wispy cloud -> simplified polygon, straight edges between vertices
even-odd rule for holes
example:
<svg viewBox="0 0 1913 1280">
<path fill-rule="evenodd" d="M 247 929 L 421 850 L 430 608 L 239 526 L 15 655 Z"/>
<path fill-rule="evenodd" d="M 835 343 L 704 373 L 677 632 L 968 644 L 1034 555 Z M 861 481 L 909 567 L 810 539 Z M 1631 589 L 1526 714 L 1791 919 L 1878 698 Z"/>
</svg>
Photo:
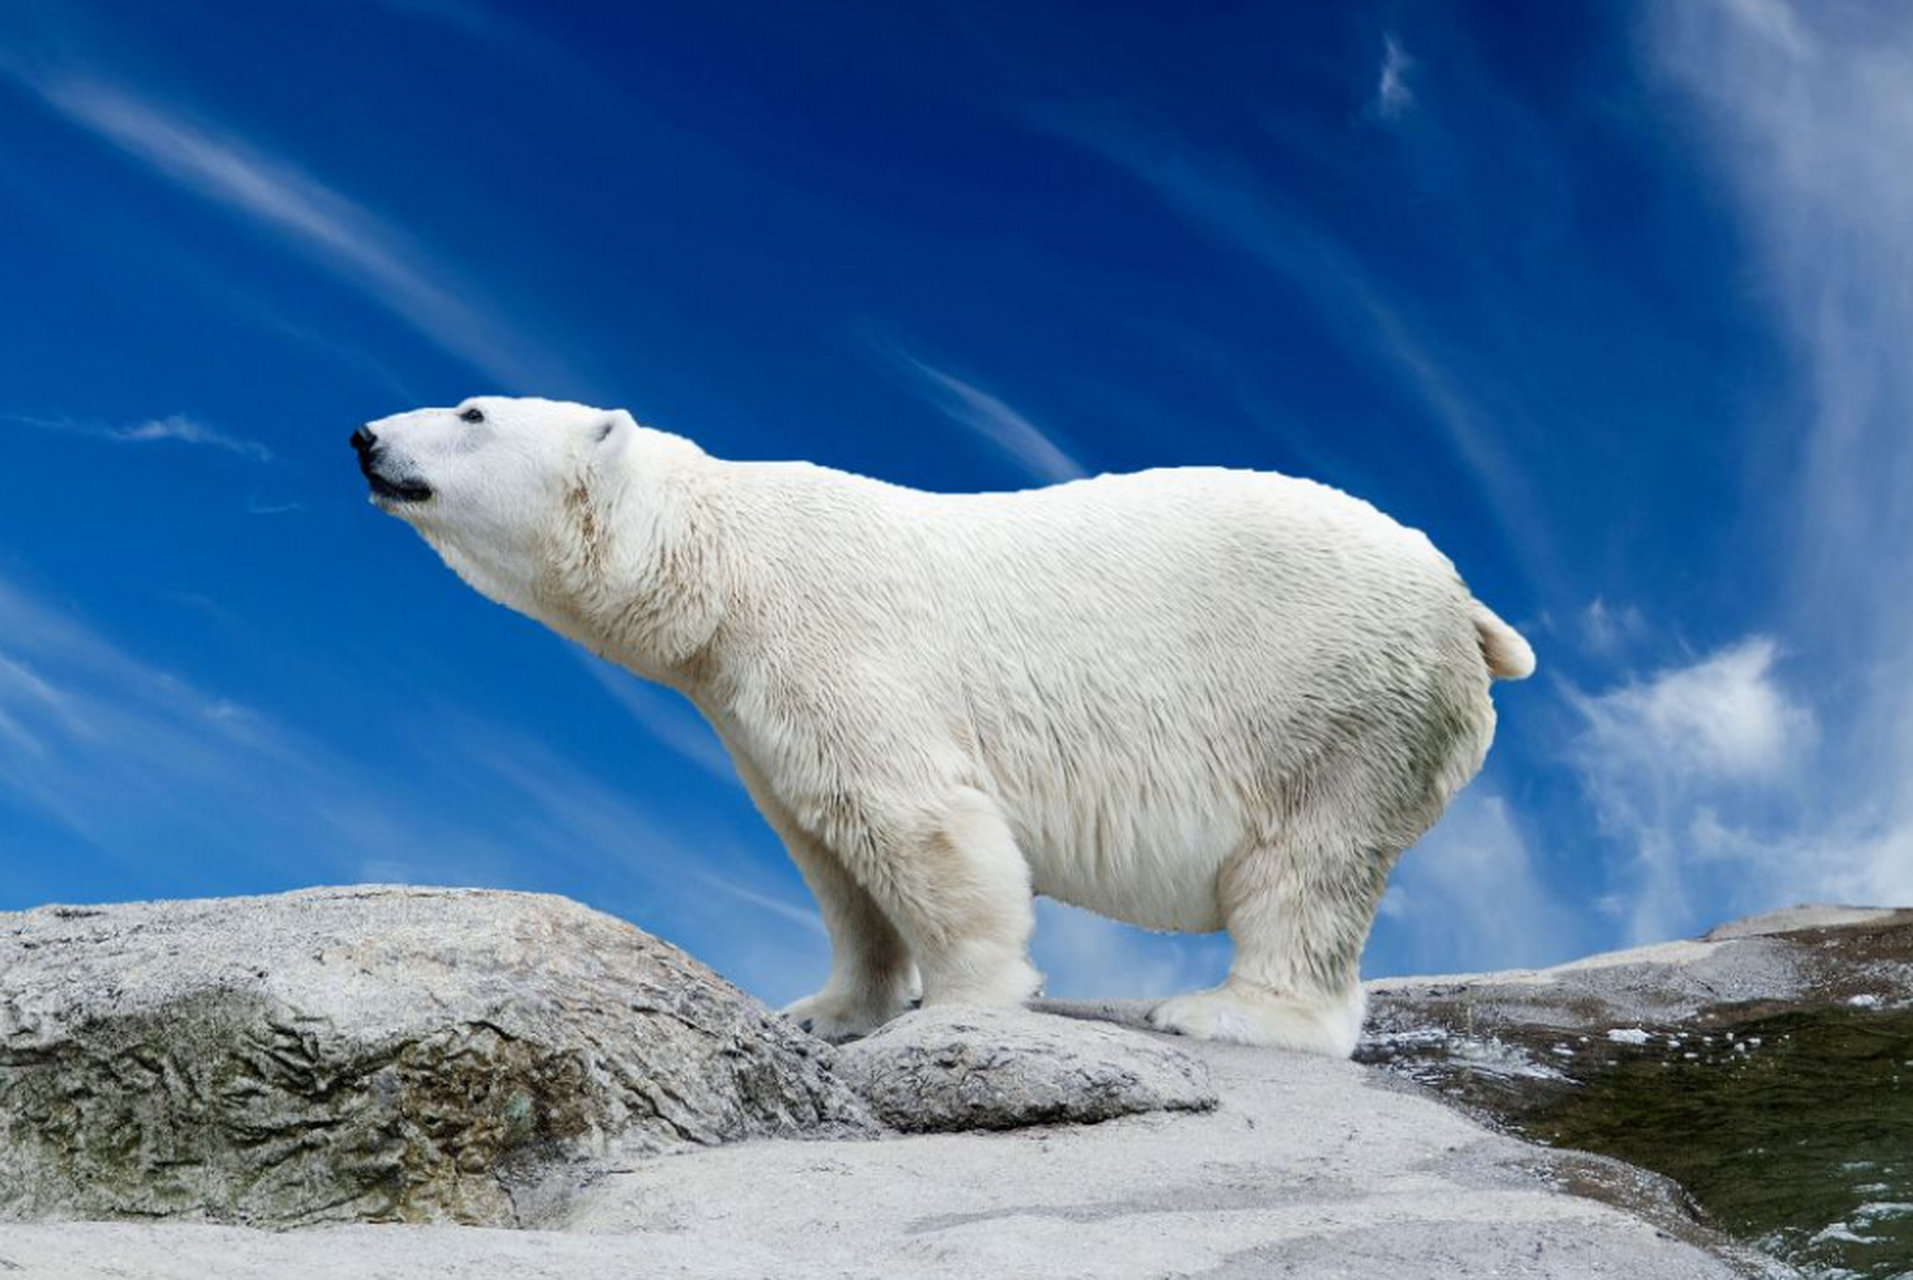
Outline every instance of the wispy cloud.
<svg viewBox="0 0 1913 1280">
<path fill-rule="evenodd" d="M 1816 725 L 1812 711 L 1775 675 L 1776 646 L 1769 637 L 1754 636 L 1698 660 L 1592 695 L 1569 690 L 1568 698 L 1582 719 L 1581 732 L 1567 747 L 1603 829 L 1630 860 L 1620 871 L 1613 907 L 1626 921 L 1631 941 L 1651 941 L 1690 931 L 1722 917 L 1728 907 L 1761 909 L 1775 893 L 1826 888 L 1826 863 L 1793 869 L 1774 865 L 1778 849 L 1805 840 L 1797 786 L 1813 759 Z M 1839 836 L 1828 830 L 1820 838 L 1829 844 Z"/>
<path fill-rule="evenodd" d="M 45 862 L 45 850 L 22 847 L 20 813 L 90 844 L 106 859 L 140 864 L 139 878 L 186 892 L 206 881 L 262 887 L 368 878 L 426 883 L 589 886 L 598 905 L 617 910 L 692 949 L 702 960 L 777 1000 L 822 980 L 826 961 L 815 914 L 761 883 L 756 851 L 727 832 L 722 815 L 658 811 L 583 764 L 514 729 L 441 705 L 419 710 L 430 727 L 417 759 L 386 744 L 376 771 L 358 762 L 366 746 L 343 752 L 267 710 L 244 703 L 144 659 L 44 595 L 0 577 L 0 866 L 28 868 Z M 18 883 L 0 883 L 0 898 L 20 906 Z"/>
<path fill-rule="evenodd" d="M 1382 928 L 1390 930 L 1389 965 L 1391 970 L 1422 973 L 1537 966 L 1569 959 L 1586 940 L 1572 912 L 1549 892 L 1531 847 L 1504 798 L 1479 784 L 1463 792 L 1436 826 L 1403 857 L 1381 904 Z"/>
<path fill-rule="evenodd" d="M 1039 898 L 1032 958 L 1045 976 L 1045 994 L 1055 997 L 1141 997 L 1164 996 L 1215 985 L 1226 971 L 1230 950 L 1226 937 L 1176 937 L 1148 933 L 1045 898 Z"/>
<path fill-rule="evenodd" d="M 594 96 L 616 99 L 625 91 L 615 78 L 550 34 L 550 27 L 522 20 L 497 6 L 472 3 L 468 0 L 372 0 L 379 6 L 451 31 L 500 56 L 528 78 L 534 78 L 554 92 L 573 94 L 587 88 Z"/>
<path fill-rule="evenodd" d="M 920 392 L 951 421 L 971 431 L 999 450 L 1029 476 L 1045 482 L 1061 482 L 1086 476 L 1086 469 L 1045 431 L 995 395 L 977 385 L 894 346 L 872 342 L 882 355 L 910 376 Z"/>
<path fill-rule="evenodd" d="M 1050 111 L 1034 117 L 1039 127 L 1108 161 L 1137 180 L 1199 233 L 1240 253 L 1288 283 L 1311 306 L 1333 336 L 1359 358 L 1379 365 L 1416 399 L 1471 476 L 1533 578 L 1550 583 L 1557 575 L 1536 569 L 1552 561 L 1540 506 L 1492 427 L 1435 354 L 1433 348 L 1357 256 L 1328 231 L 1304 217 L 1248 167 L 1227 155 L 1211 154 L 1163 129 Z"/>
<path fill-rule="evenodd" d="M 737 785 L 738 776 L 726 750 L 709 725 L 679 696 L 649 683 L 581 650 L 574 650 L 577 658 L 591 676 L 615 701 L 657 741 L 718 780 Z"/>
<path fill-rule="evenodd" d="M 1716 824 L 1705 831 L 1718 846 L 1726 830 L 1759 855 L 1767 878 L 1820 891 L 1893 892 L 1913 901 L 1913 795 L 1904 784 L 1913 773 L 1913 562 L 1899 552 L 1913 539 L 1913 361 L 1906 360 L 1904 336 L 1913 328 L 1913 61 L 1913 11 L 1770 0 L 1717 0 L 1645 8 L 1646 50 L 1690 117 L 1681 124 L 1731 199 L 1753 258 L 1751 302 L 1767 307 L 1780 339 L 1795 355 L 1790 388 L 1766 401 L 1766 425 L 1787 468 L 1768 477 L 1760 499 L 1771 512 L 1771 543 L 1746 549 L 1748 560 L 1769 555 L 1779 566 L 1773 624 L 1803 661 L 1822 738 L 1801 786 L 1815 799 L 1784 822 Z"/>
<path fill-rule="evenodd" d="M 7 414 L 0 417 L 7 421 L 35 428 L 93 437 L 119 443 L 144 444 L 163 441 L 203 446 L 225 451 L 255 462 L 270 462 L 274 455 L 264 444 L 211 427 L 197 419 L 179 413 L 121 425 L 92 423 L 69 419 Z"/>
<path fill-rule="evenodd" d="M 1389 33 L 1384 36 L 1384 51 L 1373 100 L 1373 111 L 1380 119 L 1391 120 L 1401 117 L 1413 104 L 1414 96 L 1406 77 L 1415 64 L 1406 52 L 1396 35 Z"/>
<path fill-rule="evenodd" d="M 122 442 L 141 443 L 165 440 L 219 448 L 259 461 L 268 461 L 273 456 L 264 445 L 223 433 L 182 415 L 175 414 L 125 427 L 108 429 L 109 438 Z"/>
<path fill-rule="evenodd" d="M 1596 597 L 1582 611 L 1579 618 L 1580 639 L 1584 647 L 1596 655 L 1613 656 L 1646 636 L 1646 619 L 1636 605 L 1615 606 L 1608 604 L 1604 598 Z"/>
<path fill-rule="evenodd" d="M 59 609 L 0 578 L 0 719 L 7 727 L 0 739 L 0 792 L 106 849 L 123 843 L 144 824 L 197 831 L 235 821 L 243 811 L 263 820 L 274 801 L 260 784 L 262 756 L 284 757 L 285 741 L 264 718 L 133 657 Z M 218 796 L 218 804 L 204 804 L 210 793 Z"/>
<path fill-rule="evenodd" d="M 249 140 L 100 78 L 61 70 L 31 69 L 0 60 L 0 71 L 9 72 L 69 122 L 110 144 L 161 177 L 260 229 L 331 271 L 449 353 L 509 389 L 579 387 L 579 381 L 566 364 L 514 332 L 482 302 L 483 290 L 431 261 L 431 254 L 351 199 Z"/>
<path fill-rule="evenodd" d="M 807 930 L 820 935 L 825 934 L 825 927 L 816 909 L 811 906 L 801 906 L 784 898 L 752 888 L 727 877 L 707 872 L 700 876 L 702 883 Z"/>
</svg>

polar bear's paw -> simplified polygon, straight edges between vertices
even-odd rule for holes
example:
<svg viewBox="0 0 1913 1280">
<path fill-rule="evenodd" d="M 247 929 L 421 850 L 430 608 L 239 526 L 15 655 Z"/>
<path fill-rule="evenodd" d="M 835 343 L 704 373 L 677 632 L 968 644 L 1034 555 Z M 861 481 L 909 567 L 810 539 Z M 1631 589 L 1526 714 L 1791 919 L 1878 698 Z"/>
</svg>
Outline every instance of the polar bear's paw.
<svg viewBox="0 0 1913 1280">
<path fill-rule="evenodd" d="M 1309 1003 L 1260 990 L 1226 985 L 1214 989 L 1170 998 L 1153 1008 L 1147 1019 L 1156 1029 L 1206 1040 L 1292 1050 L 1345 1058 L 1353 1052 L 1360 1034 L 1363 1002 L 1358 988 L 1353 998 L 1331 1003 Z"/>
<path fill-rule="evenodd" d="M 805 1031 L 831 1043 L 841 1043 L 865 1036 L 911 1007 L 914 1002 L 902 999 L 890 1000 L 859 998 L 854 995 L 825 990 L 794 1002 L 782 1009 L 783 1015 L 793 1020 Z"/>
</svg>

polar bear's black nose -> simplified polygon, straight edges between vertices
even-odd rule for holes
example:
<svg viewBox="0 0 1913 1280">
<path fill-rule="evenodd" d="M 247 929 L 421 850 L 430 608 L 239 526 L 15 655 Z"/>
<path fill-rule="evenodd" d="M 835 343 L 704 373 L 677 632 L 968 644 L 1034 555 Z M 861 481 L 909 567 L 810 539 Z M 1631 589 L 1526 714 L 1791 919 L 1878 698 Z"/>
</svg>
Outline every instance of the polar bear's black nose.
<svg viewBox="0 0 1913 1280">
<path fill-rule="evenodd" d="M 376 443 L 376 436 L 367 426 L 360 426 L 351 434 L 351 443 L 355 450 L 364 456 Z"/>
</svg>

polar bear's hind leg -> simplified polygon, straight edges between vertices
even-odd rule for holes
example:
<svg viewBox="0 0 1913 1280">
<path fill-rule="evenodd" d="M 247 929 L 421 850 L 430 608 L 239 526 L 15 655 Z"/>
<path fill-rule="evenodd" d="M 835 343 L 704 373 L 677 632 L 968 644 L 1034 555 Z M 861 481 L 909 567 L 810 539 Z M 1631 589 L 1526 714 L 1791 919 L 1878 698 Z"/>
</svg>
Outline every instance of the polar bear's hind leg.
<svg viewBox="0 0 1913 1280">
<path fill-rule="evenodd" d="M 1451 798 L 1479 769 L 1493 730 L 1494 714 L 1483 689 L 1424 703 L 1422 735 L 1416 739 L 1358 743 L 1291 791 L 1296 797 L 1265 837 L 1226 864 L 1218 880 L 1218 898 L 1235 950 L 1230 972 L 1219 988 L 1168 999 L 1151 1011 L 1150 1022 L 1159 1028 L 1196 1037 L 1348 1057 L 1360 1039 L 1365 999 L 1359 976 L 1359 959 L 1390 871 L 1401 854 L 1434 824 Z"/>
<path fill-rule="evenodd" d="M 1251 850 L 1224 871 L 1221 886 L 1226 922 L 1236 950 L 1229 974 L 1218 988 L 1166 999 L 1149 1014 L 1152 1026 L 1198 1038 L 1346 1057 L 1354 1051 L 1361 1029 L 1365 1000 L 1359 979 L 1359 955 L 1395 851 L 1371 848 L 1299 849 L 1291 838 Z M 1341 876 L 1312 874 L 1324 862 L 1341 867 Z"/>
</svg>

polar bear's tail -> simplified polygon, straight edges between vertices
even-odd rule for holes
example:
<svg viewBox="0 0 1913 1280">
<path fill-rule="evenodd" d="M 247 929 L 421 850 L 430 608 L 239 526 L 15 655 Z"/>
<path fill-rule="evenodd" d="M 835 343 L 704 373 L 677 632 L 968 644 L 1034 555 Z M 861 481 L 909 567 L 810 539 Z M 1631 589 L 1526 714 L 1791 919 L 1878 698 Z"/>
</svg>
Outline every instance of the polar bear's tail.
<svg viewBox="0 0 1913 1280">
<path fill-rule="evenodd" d="M 1525 639 L 1484 604 L 1475 599 L 1472 603 L 1472 612 L 1481 650 L 1491 677 L 1498 679 L 1519 680 L 1531 676 L 1537 666 L 1533 650 Z"/>
</svg>

